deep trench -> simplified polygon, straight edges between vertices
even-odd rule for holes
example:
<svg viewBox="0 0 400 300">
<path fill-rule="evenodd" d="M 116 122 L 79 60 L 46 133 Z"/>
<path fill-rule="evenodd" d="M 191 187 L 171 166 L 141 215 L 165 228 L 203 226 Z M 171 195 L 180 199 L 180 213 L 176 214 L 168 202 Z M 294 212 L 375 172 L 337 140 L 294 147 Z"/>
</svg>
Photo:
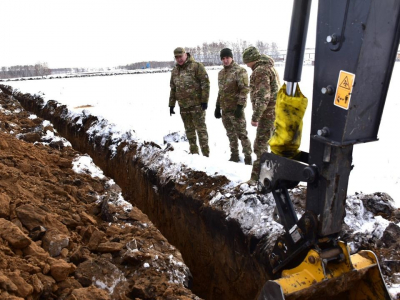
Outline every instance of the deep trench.
<svg viewBox="0 0 400 300">
<path fill-rule="evenodd" d="M 68 116 L 68 108 L 52 100 L 48 101 L 44 107 L 44 100 L 27 94 L 15 93 L 13 95 L 27 111 L 34 113 L 44 119 L 51 121 L 61 136 L 69 140 L 76 150 L 90 155 L 95 163 L 102 169 L 105 175 L 112 178 L 122 189 L 125 199 L 132 202 L 145 213 L 171 244 L 179 249 L 193 276 L 192 291 L 198 296 L 208 300 L 239 299 L 254 299 L 266 281 L 271 278 L 266 267 L 266 257 L 263 253 L 260 241 L 253 236 L 247 236 L 242 230 L 237 220 L 227 220 L 224 212 L 204 204 L 203 200 L 195 193 L 191 194 L 181 190 L 175 182 L 161 183 L 156 173 L 151 171 L 136 155 L 137 147 L 131 147 L 128 152 L 122 151 L 124 143 L 119 145 L 117 152 L 114 156 L 109 148 L 112 141 L 108 139 L 105 144 L 101 139 L 89 138 L 87 131 L 97 119 L 95 116 L 87 116 L 79 126 Z M 11 94 L 10 87 L 0 85 L 3 92 Z"/>
</svg>

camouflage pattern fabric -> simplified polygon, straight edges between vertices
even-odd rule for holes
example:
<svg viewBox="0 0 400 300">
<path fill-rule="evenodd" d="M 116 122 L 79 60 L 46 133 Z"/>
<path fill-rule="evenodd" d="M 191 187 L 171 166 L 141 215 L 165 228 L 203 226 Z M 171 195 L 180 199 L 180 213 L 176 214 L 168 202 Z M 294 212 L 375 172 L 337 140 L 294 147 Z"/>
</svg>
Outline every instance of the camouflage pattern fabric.
<svg viewBox="0 0 400 300">
<path fill-rule="evenodd" d="M 246 108 L 247 96 L 249 92 L 248 79 L 248 75 L 246 70 L 238 65 L 236 62 L 232 61 L 230 65 L 225 67 L 219 72 L 218 77 L 219 91 L 216 106 L 220 106 L 222 110 L 222 121 L 227 133 L 228 138 L 230 143 L 231 153 L 238 156 L 239 152 L 239 148 L 238 139 L 241 140 L 244 155 L 251 155 L 252 152 L 251 147 L 251 143 L 247 136 L 246 123 L 244 111 L 239 119 L 233 116 L 238 104 Z"/>
<path fill-rule="evenodd" d="M 267 107 L 275 106 L 277 94 L 280 86 L 280 82 L 278 74 L 273 66 L 275 65 L 273 59 L 265 55 L 261 55 L 260 59 L 258 60 L 252 68 L 253 72 L 250 78 L 250 97 L 253 107 L 253 111 L 252 122 L 259 122 L 260 119 Z"/>
<path fill-rule="evenodd" d="M 210 86 L 209 78 L 203 64 L 196 62 L 189 52 L 187 53 L 188 57 L 186 61 L 182 66 L 177 64 L 174 68 L 171 73 L 170 86 L 171 88 L 169 102 L 169 106 L 175 107 L 176 100 L 181 108 L 187 108 L 202 104 L 203 103 L 208 103 Z"/>
<path fill-rule="evenodd" d="M 196 131 L 199 138 L 200 146 L 204 156 L 209 156 L 208 138 L 207 129 L 205 122 L 205 112 L 201 108 L 201 103 L 208 103 L 210 85 L 208 76 L 204 66 L 200 63 L 195 61 L 191 55 L 187 53 L 188 57 L 186 61 L 182 66 L 177 64 L 172 71 L 170 83 L 171 91 L 170 90 L 169 106 L 174 107 L 177 100 L 181 110 L 181 115 L 184 125 L 187 137 L 189 141 L 191 153 L 200 153 L 196 142 Z"/>
<path fill-rule="evenodd" d="M 187 52 L 185 50 L 185 49 L 181 47 L 177 47 L 174 51 L 174 56 L 182 55 Z"/>
<path fill-rule="evenodd" d="M 207 129 L 205 121 L 206 112 L 202 110 L 201 105 L 185 108 L 181 107 L 180 113 L 184 124 L 186 135 L 188 139 L 190 146 L 190 153 L 194 154 L 198 154 L 199 150 L 197 144 L 197 140 L 196 131 L 199 138 L 199 142 L 201 149 L 202 154 L 205 156 L 209 156 L 208 136 Z"/>
<path fill-rule="evenodd" d="M 234 111 L 237 107 L 237 105 L 241 105 L 246 106 L 247 99 L 247 95 L 249 92 L 249 84 L 247 71 L 243 68 L 233 61 L 230 65 L 225 67 L 219 72 L 218 77 L 218 81 L 219 89 L 217 101 L 215 106 L 220 106 L 223 111 Z"/>
<path fill-rule="evenodd" d="M 244 111 L 240 118 L 236 118 L 233 111 L 223 111 L 222 116 L 222 121 L 227 133 L 228 138 L 230 143 L 231 154 L 238 156 L 239 154 L 239 145 L 238 140 L 240 140 L 242 145 L 243 150 L 242 151 L 245 156 L 250 156 L 252 152 L 251 143 L 247 135 L 246 125 L 246 121 Z"/>
<path fill-rule="evenodd" d="M 253 46 L 249 46 L 251 47 L 246 48 L 243 53 L 242 58 L 243 56 L 243 62 L 246 63 L 247 63 L 259 60 L 260 58 L 260 54 L 258 50 L 258 49 Z"/>
<path fill-rule="evenodd" d="M 274 129 L 275 111 L 275 104 L 267 107 L 259 121 L 257 129 L 256 137 L 254 143 L 254 152 L 258 158 L 254 162 L 251 177 L 251 179 L 256 180 L 258 179 L 260 170 L 260 159 L 262 154 L 268 151 L 268 141 L 271 137 L 273 133 Z"/>
<path fill-rule="evenodd" d="M 280 82 L 278 74 L 274 68 L 274 63 L 273 59 L 265 55 L 261 55 L 259 60 L 254 65 L 252 68 L 253 72 L 250 78 L 250 97 L 253 109 L 252 121 L 258 123 L 256 138 L 254 142 L 254 151 L 257 156 L 257 160 L 254 161 L 251 179 L 258 180 L 261 154 L 268 151 L 268 141 L 272 135 L 274 127 L 276 98 L 280 86 Z"/>
</svg>

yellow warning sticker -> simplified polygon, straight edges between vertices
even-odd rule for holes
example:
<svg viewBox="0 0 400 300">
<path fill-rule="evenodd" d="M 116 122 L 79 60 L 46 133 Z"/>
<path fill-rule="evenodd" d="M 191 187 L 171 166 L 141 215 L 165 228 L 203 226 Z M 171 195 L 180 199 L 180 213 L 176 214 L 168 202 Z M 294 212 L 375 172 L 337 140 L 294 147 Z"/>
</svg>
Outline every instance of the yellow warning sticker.
<svg viewBox="0 0 400 300">
<path fill-rule="evenodd" d="M 356 75 L 351 73 L 341 70 L 339 74 L 339 77 L 337 85 L 334 103 L 334 105 L 342 108 L 348 110 L 349 106 L 354 83 L 355 76 Z"/>
</svg>

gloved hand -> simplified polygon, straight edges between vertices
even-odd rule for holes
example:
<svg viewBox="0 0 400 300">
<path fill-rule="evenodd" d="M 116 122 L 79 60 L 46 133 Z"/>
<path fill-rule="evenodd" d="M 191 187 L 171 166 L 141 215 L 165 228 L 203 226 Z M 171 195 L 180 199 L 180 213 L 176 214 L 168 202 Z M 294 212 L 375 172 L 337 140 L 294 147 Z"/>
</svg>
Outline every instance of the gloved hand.
<svg viewBox="0 0 400 300">
<path fill-rule="evenodd" d="M 237 107 L 234 113 L 235 117 L 238 118 L 242 117 L 243 113 L 243 105 L 237 105 Z"/>
<path fill-rule="evenodd" d="M 208 104 L 206 103 L 201 103 L 201 107 L 204 112 L 208 107 Z"/>
<path fill-rule="evenodd" d="M 174 107 L 170 106 L 170 116 L 172 116 L 172 114 L 175 114 L 174 109 Z"/>
<path fill-rule="evenodd" d="M 219 119 L 220 118 L 222 117 L 221 112 L 220 106 L 216 106 L 214 114 L 215 118 Z"/>
</svg>

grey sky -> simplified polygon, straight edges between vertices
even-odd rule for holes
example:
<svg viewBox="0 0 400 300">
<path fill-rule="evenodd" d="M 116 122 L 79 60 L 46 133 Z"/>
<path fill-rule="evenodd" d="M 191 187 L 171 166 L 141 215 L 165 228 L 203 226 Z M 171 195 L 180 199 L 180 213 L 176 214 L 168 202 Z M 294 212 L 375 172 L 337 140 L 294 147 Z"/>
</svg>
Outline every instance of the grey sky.
<svg viewBox="0 0 400 300">
<path fill-rule="evenodd" d="M 199 1 L 155 0 L 138 1 L 134 0 L 67 0 L 2 0 L 2 16 L 0 20 L 0 28 L 2 35 L 2 49 L 0 59 L 0 66 L 32 64 L 39 62 L 47 62 L 51 68 L 62 67 L 111 67 L 140 61 L 157 60 L 172 60 L 174 48 L 178 46 L 197 46 L 204 42 L 245 40 L 253 44 L 257 40 L 277 43 L 280 49 L 286 49 L 289 32 L 293 1 L 285 0 L 244 1 L 208 0 Z M 312 11 L 307 46 L 314 48 L 317 0 L 312 3 Z"/>
</svg>

